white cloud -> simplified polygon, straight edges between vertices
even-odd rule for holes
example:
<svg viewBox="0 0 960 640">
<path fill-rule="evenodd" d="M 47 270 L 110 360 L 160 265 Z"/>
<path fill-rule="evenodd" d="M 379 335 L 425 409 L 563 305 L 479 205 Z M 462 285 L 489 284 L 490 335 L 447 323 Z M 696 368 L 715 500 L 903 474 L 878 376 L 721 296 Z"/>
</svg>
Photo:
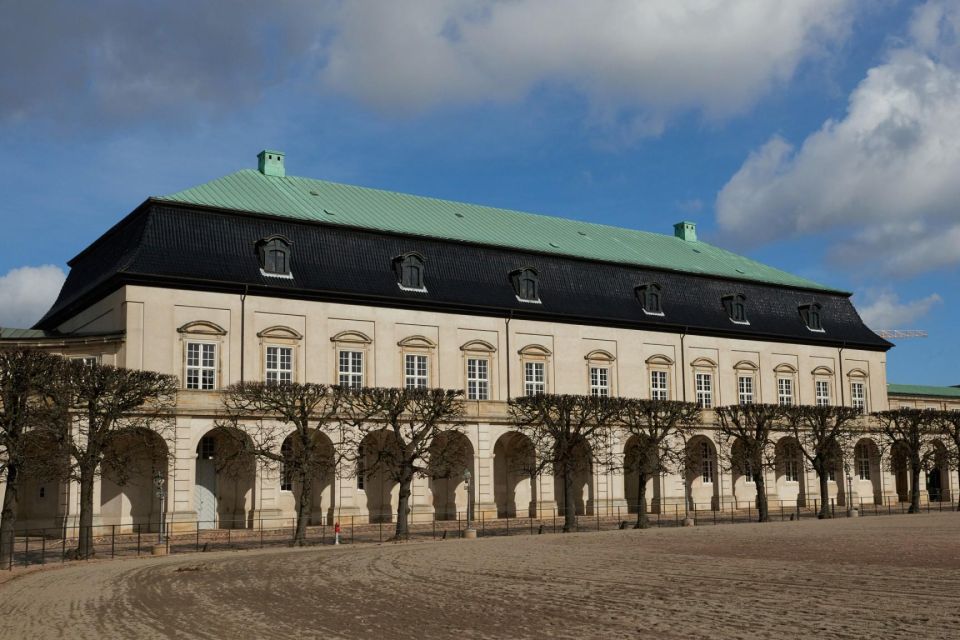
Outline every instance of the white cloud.
<svg viewBox="0 0 960 640">
<path fill-rule="evenodd" d="M 66 276 L 62 269 L 52 264 L 38 267 L 25 267 L 13 269 L 0 278 L 0 327 L 26 328 L 32 326 L 48 310 L 55 300 L 64 282 Z"/>
<path fill-rule="evenodd" d="M 866 292 L 866 304 L 858 305 L 859 312 L 865 324 L 874 330 L 889 329 L 907 329 L 912 328 L 910 324 L 926 315 L 936 305 L 942 303 L 942 298 L 935 293 L 921 299 L 901 303 L 897 294 L 889 290 Z"/>
<path fill-rule="evenodd" d="M 415 111 L 446 104 L 515 102 L 542 88 L 572 89 L 588 99 L 594 122 L 616 122 L 635 135 L 658 134 L 672 110 L 699 109 L 710 117 L 721 117 L 744 110 L 775 84 L 789 79 L 802 59 L 822 52 L 846 36 L 853 4 L 852 0 L 790 0 L 757 2 L 753 0 L 516 0 L 508 3 L 489 0 L 436 0 L 412 3 L 341 3 L 331 17 L 334 33 L 325 48 L 326 64 L 320 75 L 327 86 L 385 110 Z"/>
<path fill-rule="evenodd" d="M 845 117 L 827 121 L 798 147 L 776 136 L 751 155 L 718 195 L 716 205 L 718 224 L 726 234 L 749 244 L 792 236 L 818 234 L 833 228 L 863 228 L 851 242 L 832 248 L 831 255 L 842 261 L 856 258 L 881 263 L 885 274 L 911 275 L 960 263 L 960 106 L 960 56 L 956 37 L 960 3 L 931 2 L 917 10 L 911 26 L 911 46 L 893 50 L 885 63 L 871 69 L 851 95 Z"/>
</svg>

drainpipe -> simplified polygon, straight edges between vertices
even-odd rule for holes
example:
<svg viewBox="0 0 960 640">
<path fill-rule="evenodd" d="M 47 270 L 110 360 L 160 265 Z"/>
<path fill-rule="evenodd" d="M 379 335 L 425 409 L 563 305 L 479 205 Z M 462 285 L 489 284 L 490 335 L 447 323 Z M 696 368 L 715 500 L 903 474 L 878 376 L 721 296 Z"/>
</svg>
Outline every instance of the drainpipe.
<svg viewBox="0 0 960 640">
<path fill-rule="evenodd" d="M 681 379 L 682 399 L 685 403 L 687 400 L 687 391 L 685 381 L 685 356 L 684 341 L 688 327 L 685 327 L 680 337 L 681 345 L 681 351 L 680 355 L 681 359 Z"/>
<path fill-rule="evenodd" d="M 841 398 L 841 406 L 845 406 L 845 394 L 843 372 L 843 352 L 846 346 L 846 342 L 843 342 L 841 348 L 840 346 L 838 350 L 839 366 L 839 382 Z"/>
<path fill-rule="evenodd" d="M 241 304 L 241 323 L 240 338 L 241 342 L 240 365 L 240 382 L 243 383 L 245 374 L 244 360 L 245 352 L 245 302 L 249 289 L 249 285 L 244 285 L 244 293 L 240 296 Z"/>
<path fill-rule="evenodd" d="M 512 360 L 512 353 L 510 347 L 510 324 L 513 314 L 512 308 L 505 319 L 506 347 L 506 377 L 507 389 L 506 398 L 509 403 L 511 396 L 511 368 L 510 364 Z"/>
</svg>

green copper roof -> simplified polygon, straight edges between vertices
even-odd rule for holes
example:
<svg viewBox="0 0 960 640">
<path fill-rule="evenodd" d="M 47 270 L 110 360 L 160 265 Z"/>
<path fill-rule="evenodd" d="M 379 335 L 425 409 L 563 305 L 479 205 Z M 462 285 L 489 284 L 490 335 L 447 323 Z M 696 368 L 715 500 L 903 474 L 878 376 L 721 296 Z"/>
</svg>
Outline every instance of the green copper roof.
<svg viewBox="0 0 960 640">
<path fill-rule="evenodd" d="M 685 240 L 671 236 L 559 218 L 404 194 L 292 176 L 269 176 L 249 168 L 156 200 L 207 206 L 345 226 L 570 256 L 575 257 L 827 291 L 835 290 L 702 242 Z"/>
<path fill-rule="evenodd" d="M 901 395 L 943 397 L 960 398 L 960 388 L 956 387 L 926 386 L 922 385 L 888 384 L 888 394 Z"/>
<path fill-rule="evenodd" d="M 50 335 L 48 332 L 42 330 L 15 328 L 8 328 L 0 327 L 0 339 L 7 339 L 11 340 L 28 339 L 44 338 Z"/>
</svg>

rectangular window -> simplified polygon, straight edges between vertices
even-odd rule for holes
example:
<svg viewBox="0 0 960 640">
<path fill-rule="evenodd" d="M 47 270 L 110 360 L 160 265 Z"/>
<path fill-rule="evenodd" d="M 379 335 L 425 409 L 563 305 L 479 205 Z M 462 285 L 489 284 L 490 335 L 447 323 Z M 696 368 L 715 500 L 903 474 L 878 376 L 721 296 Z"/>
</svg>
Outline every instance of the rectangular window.
<svg viewBox="0 0 960 640">
<path fill-rule="evenodd" d="M 429 384 L 428 373 L 428 355 L 407 354 L 405 357 L 405 387 L 408 389 L 423 389 L 427 388 Z"/>
<path fill-rule="evenodd" d="M 830 399 L 830 393 L 829 382 L 825 380 L 818 380 L 815 382 L 816 396 L 816 406 L 827 406 L 831 404 Z"/>
<path fill-rule="evenodd" d="M 524 365 L 524 392 L 526 396 L 534 396 L 546 393 L 545 380 L 545 363 L 541 362 L 526 362 Z"/>
<path fill-rule="evenodd" d="M 608 397 L 610 395 L 609 390 L 609 370 L 605 367 L 590 367 L 590 393 L 594 396 Z"/>
<path fill-rule="evenodd" d="M 365 450 L 362 444 L 358 448 L 358 453 L 356 465 L 356 471 L 357 489 L 362 491 L 365 490 Z"/>
<path fill-rule="evenodd" d="M 287 438 L 281 446 L 281 455 L 282 459 L 281 466 L 281 470 L 280 491 L 293 491 L 293 478 L 291 460 L 293 453 L 291 441 Z"/>
<path fill-rule="evenodd" d="M 701 442 L 701 479 L 704 484 L 712 484 L 714 475 L 714 465 L 715 463 L 710 446 L 705 442 Z"/>
<path fill-rule="evenodd" d="M 216 389 L 216 344 L 191 342 L 187 346 L 186 389 L 211 390 Z"/>
<path fill-rule="evenodd" d="M 467 400 L 489 400 L 489 360 L 482 358 L 467 358 Z"/>
<path fill-rule="evenodd" d="M 744 472 L 745 482 L 748 484 L 755 484 L 752 461 L 748 460 L 744 462 Z"/>
<path fill-rule="evenodd" d="M 836 469 L 834 468 L 829 468 L 827 474 L 828 478 L 828 481 L 832 482 L 836 482 Z"/>
<path fill-rule="evenodd" d="M 857 447 L 856 455 L 858 476 L 860 480 L 871 480 L 870 465 L 870 461 L 867 449 L 862 445 Z"/>
<path fill-rule="evenodd" d="M 754 401 L 754 378 L 751 376 L 738 376 L 738 390 L 739 402 L 741 405 L 748 404 L 752 404 Z"/>
<path fill-rule="evenodd" d="M 266 382 L 271 384 L 288 383 L 292 381 L 293 347 L 268 346 L 266 350 Z"/>
<path fill-rule="evenodd" d="M 652 400 L 669 400 L 667 371 L 651 371 L 650 378 L 650 395 Z"/>
<path fill-rule="evenodd" d="M 790 448 L 785 453 L 785 480 L 788 482 L 799 482 L 799 463 L 797 454 L 794 449 Z"/>
<path fill-rule="evenodd" d="M 852 407 L 856 408 L 862 413 L 866 413 L 866 405 L 865 384 L 860 381 L 853 381 L 851 384 L 851 399 Z"/>
<path fill-rule="evenodd" d="M 89 366 L 95 366 L 98 362 L 98 358 L 95 356 L 79 356 L 75 357 L 71 357 L 70 360 L 81 361 L 84 365 Z"/>
<path fill-rule="evenodd" d="M 778 378 L 778 402 L 780 406 L 791 406 L 794 404 L 793 393 L 793 380 L 790 378 Z"/>
<path fill-rule="evenodd" d="M 353 389 L 359 389 L 363 387 L 363 352 L 359 351 L 344 351 L 339 351 L 338 362 L 338 381 L 339 385 Z"/>
<path fill-rule="evenodd" d="M 712 374 L 698 372 L 695 377 L 696 391 L 696 402 L 701 408 L 708 409 L 713 408 L 712 379 Z"/>
</svg>

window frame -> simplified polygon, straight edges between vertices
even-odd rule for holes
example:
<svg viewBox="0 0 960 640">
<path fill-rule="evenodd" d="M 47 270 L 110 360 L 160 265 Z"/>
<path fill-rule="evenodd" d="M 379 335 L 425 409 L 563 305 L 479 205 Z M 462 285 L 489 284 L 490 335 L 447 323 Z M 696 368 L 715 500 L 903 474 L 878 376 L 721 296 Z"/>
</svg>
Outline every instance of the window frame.
<svg viewBox="0 0 960 640">
<path fill-rule="evenodd" d="M 713 373 L 710 371 L 695 371 L 695 401 L 699 408 L 710 410 L 715 406 L 713 390 Z"/>
<path fill-rule="evenodd" d="M 271 235 L 260 240 L 256 243 L 256 247 L 261 275 L 267 277 L 293 279 L 292 266 L 292 241 L 281 235 Z M 275 263 L 270 264 L 270 254 L 283 254 L 284 270 L 278 270 Z"/>
<path fill-rule="evenodd" d="M 815 302 L 805 304 L 799 305 L 798 312 L 804 324 L 809 331 L 819 333 L 826 333 L 822 323 L 822 305 Z"/>
<path fill-rule="evenodd" d="M 525 266 L 510 272 L 509 277 L 517 300 L 523 303 L 542 304 L 538 270 L 529 266 Z M 533 286 L 533 297 L 525 297 L 526 286 Z M 525 281 L 529 285 L 524 285 Z"/>
<path fill-rule="evenodd" d="M 423 353 L 404 353 L 404 388 L 408 390 L 425 389 L 430 388 L 430 361 L 429 354 Z M 413 366 L 413 373 L 411 373 L 411 363 Z"/>
<path fill-rule="evenodd" d="M 366 334 L 356 329 L 347 329 L 334 334 L 330 339 L 332 348 L 331 353 L 332 360 L 331 369 L 335 374 L 335 379 L 338 385 L 340 381 L 340 351 L 347 351 L 360 352 L 362 356 L 362 369 L 361 387 L 371 386 L 373 378 L 373 369 L 375 365 L 371 357 L 373 340 Z"/>
<path fill-rule="evenodd" d="M 264 347 L 264 381 L 268 384 L 288 384 L 294 382 L 295 372 L 295 350 L 293 346 L 278 344 L 266 344 Z M 271 350 L 275 351 L 275 360 L 273 368 L 270 366 L 271 354 Z M 287 357 L 287 365 L 286 369 L 281 366 L 283 360 L 284 352 Z M 270 378 L 272 373 L 275 379 Z M 285 375 L 287 379 L 282 379 Z"/>
<path fill-rule="evenodd" d="M 755 376 L 752 374 L 738 373 L 737 377 L 738 395 L 738 401 L 740 405 L 755 404 Z"/>
<path fill-rule="evenodd" d="M 666 356 L 661 354 L 656 354 L 646 359 L 648 374 L 647 378 L 648 384 L 648 397 L 652 400 L 665 400 L 669 401 L 673 396 L 672 385 L 672 369 L 674 364 L 673 360 Z M 664 389 L 660 389 L 654 385 L 654 374 L 663 375 L 666 385 Z M 658 391 L 665 391 L 664 397 L 659 397 Z"/>
<path fill-rule="evenodd" d="M 494 399 L 497 392 L 497 361 L 496 357 L 497 349 L 493 344 L 481 339 L 471 339 L 460 346 L 462 365 L 463 386 L 467 400 L 480 402 Z M 486 398 L 471 398 L 471 379 L 470 360 L 486 360 Z M 479 382 L 479 379 L 473 378 L 474 382 Z"/>
<path fill-rule="evenodd" d="M 642 312 L 646 315 L 651 316 L 664 317 L 665 313 L 663 309 L 662 290 L 661 285 L 652 282 L 636 285 L 634 289 L 636 298 L 640 304 Z"/>
<path fill-rule="evenodd" d="M 466 399 L 476 401 L 485 401 L 490 399 L 490 357 L 475 354 L 467 355 L 466 362 Z"/>
<path fill-rule="evenodd" d="M 365 350 L 342 347 L 337 349 L 337 385 L 343 387 L 350 389 L 359 389 L 364 387 L 365 373 Z M 355 365 L 359 362 L 359 371 L 355 371 Z M 346 355 L 346 370 L 344 369 L 345 357 Z"/>
<path fill-rule="evenodd" d="M 716 462 L 711 443 L 701 440 L 700 444 L 701 466 L 700 473 L 701 483 L 704 485 L 713 485 L 716 472 Z"/>
<path fill-rule="evenodd" d="M 742 325 L 750 325 L 749 319 L 746 306 L 747 299 L 745 295 L 740 293 L 726 295 L 722 297 L 722 302 L 728 316 L 728 319 L 735 324 Z"/>
<path fill-rule="evenodd" d="M 410 292 L 425 293 L 428 291 L 425 280 L 425 268 L 426 258 L 418 252 L 414 251 L 410 251 L 397 256 L 393 260 L 393 266 L 398 286 L 401 290 Z M 412 282 L 407 279 L 410 268 L 415 268 L 419 282 Z"/>
<path fill-rule="evenodd" d="M 528 392 L 527 370 L 527 364 L 532 363 L 538 364 L 542 369 L 542 382 L 533 381 L 532 384 L 542 384 L 542 394 L 550 393 L 551 377 L 550 369 L 552 353 L 549 349 L 539 344 L 528 344 L 517 351 L 520 357 L 520 391 L 518 395 L 529 396 Z"/>
<path fill-rule="evenodd" d="M 185 343 L 184 366 L 184 389 L 192 391 L 214 391 L 218 389 L 219 375 L 219 343 L 214 341 L 189 339 Z M 191 346 L 198 346 L 198 364 L 191 366 L 190 361 Z M 204 364 L 204 352 L 207 347 L 211 348 L 213 352 L 212 358 L 213 364 L 208 366 Z M 211 371 L 212 379 L 211 386 L 206 387 L 203 378 L 203 371 Z M 192 370 L 197 371 L 197 386 L 191 386 L 190 376 Z"/>
<path fill-rule="evenodd" d="M 400 379 L 405 389 L 422 389 L 437 386 L 436 358 L 434 356 L 437 352 L 437 342 L 423 335 L 418 334 L 402 338 L 397 344 L 400 348 Z M 419 364 L 415 365 L 415 373 L 408 375 L 408 356 L 419 356 L 425 358 L 425 369 L 421 369 Z M 412 386 L 408 384 L 409 380 L 423 380 L 425 376 L 425 387 L 418 383 Z M 419 358 L 415 362 L 420 363 Z"/>
</svg>

